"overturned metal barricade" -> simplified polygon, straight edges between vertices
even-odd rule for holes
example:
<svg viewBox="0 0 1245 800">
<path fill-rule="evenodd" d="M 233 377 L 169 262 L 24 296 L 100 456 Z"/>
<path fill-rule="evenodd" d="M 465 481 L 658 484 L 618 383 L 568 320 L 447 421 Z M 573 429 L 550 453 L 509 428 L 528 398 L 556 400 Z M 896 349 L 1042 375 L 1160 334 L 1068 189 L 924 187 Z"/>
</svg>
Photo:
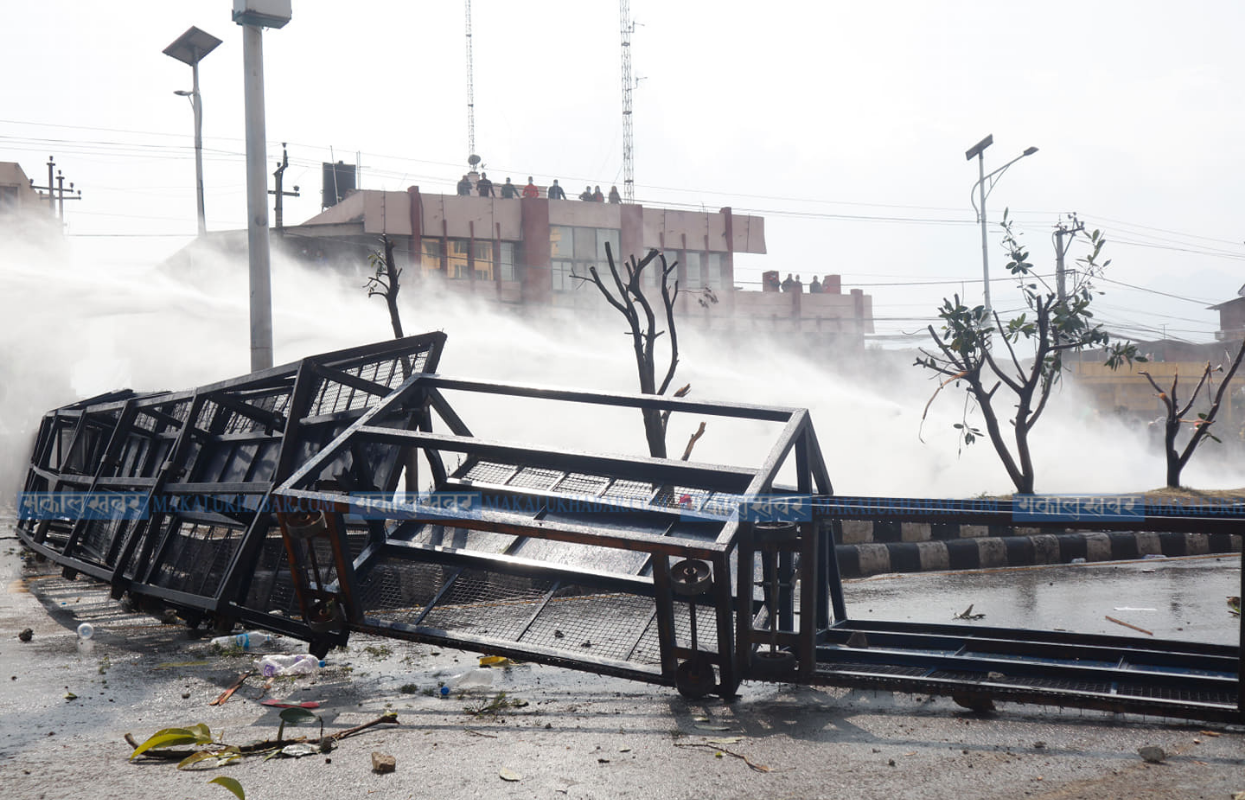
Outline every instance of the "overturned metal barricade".
<svg viewBox="0 0 1245 800">
<path fill-rule="evenodd" d="M 1041 631 L 849 619 L 834 544 L 840 519 L 925 519 L 929 502 L 836 498 L 807 410 L 500 385 L 434 375 L 443 338 L 426 336 L 306 359 L 294 365 L 185 393 L 97 398 L 47 415 L 32 460 L 24 502 L 85 491 L 93 501 L 140 495 L 148 503 L 129 520 L 22 510 L 22 541 L 75 572 L 111 582 L 114 590 L 175 606 L 189 621 L 227 627 L 238 621 L 303 638 L 320 654 L 357 631 L 447 645 L 670 685 L 691 696 L 730 695 L 747 679 L 865 687 L 948 695 L 977 708 L 994 699 L 1212 720 L 1245 720 L 1241 688 L 1241 648 Z M 450 398 L 486 396 L 501 400 L 666 411 L 766 423 L 776 430 L 765 459 L 751 468 L 515 445 L 476 437 Z M 1143 517 L 1133 527 L 1239 531 L 1241 513 L 1217 518 Z M 937 501 L 942 521 L 997 522 L 1012 511 Z M 419 494 L 398 492 L 402 472 L 426 468 Z M 774 487 L 785 466 L 796 485 Z"/>
</svg>

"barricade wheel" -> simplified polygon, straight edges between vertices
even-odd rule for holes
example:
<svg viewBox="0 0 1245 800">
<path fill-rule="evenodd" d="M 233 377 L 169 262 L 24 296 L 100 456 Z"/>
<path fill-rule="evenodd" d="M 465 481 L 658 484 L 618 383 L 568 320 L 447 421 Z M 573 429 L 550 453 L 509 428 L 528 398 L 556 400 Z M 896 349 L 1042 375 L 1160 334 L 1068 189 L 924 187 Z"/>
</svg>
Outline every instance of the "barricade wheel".
<svg viewBox="0 0 1245 800">
<path fill-rule="evenodd" d="M 679 665 L 676 671 L 675 678 L 676 687 L 680 694 L 689 699 L 701 699 L 712 693 L 716 687 L 716 683 L 711 659 L 706 654 L 698 653 L 691 658 Z"/>
<path fill-rule="evenodd" d="M 779 680 L 790 677 L 796 670 L 796 659 L 794 654 L 788 651 L 776 650 L 760 650 L 753 654 L 751 665 L 751 677 L 761 680 Z"/>
<path fill-rule="evenodd" d="M 288 514 L 286 518 L 286 530 L 290 538 L 298 540 L 310 539 L 326 531 L 327 526 L 323 511 L 301 512 Z"/>
<path fill-rule="evenodd" d="M 710 565 L 703 560 L 691 559 L 685 559 L 674 564 L 671 568 L 671 574 L 672 588 L 675 593 L 685 597 L 694 597 L 703 593 L 712 585 L 712 577 Z"/>
<path fill-rule="evenodd" d="M 325 633 L 341 629 L 346 621 L 344 611 L 339 603 L 334 600 L 316 602 L 311 608 L 307 622 L 309 629 L 315 633 Z"/>
<path fill-rule="evenodd" d="M 792 522 L 762 522 L 754 524 L 753 541 L 757 546 L 785 544 L 794 542 L 798 540 L 798 530 L 796 524 Z"/>
</svg>

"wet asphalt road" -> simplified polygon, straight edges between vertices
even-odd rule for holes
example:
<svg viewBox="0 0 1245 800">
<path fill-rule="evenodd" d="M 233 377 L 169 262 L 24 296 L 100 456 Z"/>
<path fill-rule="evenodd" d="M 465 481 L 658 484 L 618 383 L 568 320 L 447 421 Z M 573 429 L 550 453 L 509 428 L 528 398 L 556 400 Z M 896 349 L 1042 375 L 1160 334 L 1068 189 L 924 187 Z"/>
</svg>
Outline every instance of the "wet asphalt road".
<svg viewBox="0 0 1245 800">
<path fill-rule="evenodd" d="M 230 798 L 207 780 L 223 773 L 241 780 L 249 798 L 611 797 L 1074 798 L 1226 798 L 1245 788 L 1245 737 L 1241 729 L 1008 705 L 988 718 L 976 717 L 943 699 L 759 684 L 746 685 L 736 703 L 685 701 L 671 690 L 528 664 L 497 672 L 490 695 L 441 699 L 424 693 L 476 663 L 473 654 L 358 636 L 315 677 L 279 680 L 269 695 L 320 702 L 328 730 L 339 730 L 395 710 L 401 723 L 344 740 L 332 754 L 264 762 L 257 758 L 212 771 L 178 771 L 169 763 L 130 763 L 124 732 L 142 739 L 160 728 L 203 722 L 235 744 L 276 736 L 277 711 L 259 705 L 253 679 L 224 707 L 207 705 L 253 661 L 253 655 L 219 655 L 179 627 L 122 611 L 96 583 L 66 581 L 49 568 L 23 569 L 14 539 L 0 540 L 0 681 L 0 798 Z M 1236 642 L 1235 620 L 1227 615 L 1223 597 L 1239 592 L 1240 558 L 1213 557 L 967 573 L 882 576 L 849 585 L 849 610 L 855 615 L 945 622 L 972 603 L 987 625 L 1026 625 L 1139 636 L 1102 618 L 1107 614 L 1168 637 Z M 493 716 L 468 714 L 499 690 L 527 704 Z M 1172 753 L 1164 764 L 1145 764 L 1135 751 L 1151 743 Z M 395 774 L 371 772 L 373 750 L 396 756 Z M 80 621 L 91 621 L 98 632 L 88 647 L 73 634 Z M 18 643 L 16 633 L 29 626 L 33 641 Z M 520 778 L 502 781 L 502 769 Z"/>
</svg>

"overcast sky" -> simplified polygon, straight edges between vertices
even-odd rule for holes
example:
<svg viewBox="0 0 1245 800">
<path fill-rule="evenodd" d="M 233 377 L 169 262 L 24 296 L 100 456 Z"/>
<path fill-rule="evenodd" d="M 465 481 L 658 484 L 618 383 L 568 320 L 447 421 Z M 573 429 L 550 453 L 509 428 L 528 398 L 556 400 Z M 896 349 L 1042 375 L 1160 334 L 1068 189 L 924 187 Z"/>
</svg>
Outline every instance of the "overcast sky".
<svg viewBox="0 0 1245 800">
<path fill-rule="evenodd" d="M 987 202 L 992 222 L 1009 206 L 1044 272 L 1054 264 L 1049 234 L 1060 213 L 1073 211 L 1108 234 L 1111 265 L 1099 316 L 1126 334 L 1209 340 L 1218 318 L 1204 306 L 1232 298 L 1245 280 L 1241 169 L 1245 165 L 1244 6 L 1238 2 L 718 2 L 633 0 L 636 194 L 639 202 L 761 214 L 767 218 L 768 256 L 740 259 L 740 283 L 756 280 L 762 268 L 812 275 L 835 272 L 873 295 L 879 333 L 919 331 L 944 293 L 981 297 L 981 245 L 969 196 L 978 171 L 963 153 L 988 133 L 987 172 L 1035 145 L 1041 150 L 1008 170 Z M 185 244 L 194 233 L 192 115 L 188 101 L 172 93 L 190 86 L 190 69 L 161 51 L 192 24 L 225 40 L 202 64 L 208 226 L 216 230 L 245 226 L 241 29 L 231 22 L 229 0 L 3 1 L 4 43 L 0 55 L 0 160 L 14 160 L 42 184 L 49 153 L 84 193 L 66 212 L 76 247 L 106 267 L 123 259 L 160 257 Z M 294 0 L 291 24 L 264 34 L 270 172 L 285 140 L 293 162 L 286 179 L 304 193 L 286 204 L 287 223 L 319 212 L 319 164 L 331 158 L 363 161 L 363 187 L 448 192 L 467 166 L 465 44 L 463 3 Z M 619 8 L 613 0 L 474 0 L 476 147 L 493 179 L 558 179 L 568 187 L 622 185 Z M 994 290 L 997 308 L 1014 308 L 1016 295 L 1000 282 Z M 1004 260 L 992 225 L 992 274 L 1002 277 Z"/>
</svg>

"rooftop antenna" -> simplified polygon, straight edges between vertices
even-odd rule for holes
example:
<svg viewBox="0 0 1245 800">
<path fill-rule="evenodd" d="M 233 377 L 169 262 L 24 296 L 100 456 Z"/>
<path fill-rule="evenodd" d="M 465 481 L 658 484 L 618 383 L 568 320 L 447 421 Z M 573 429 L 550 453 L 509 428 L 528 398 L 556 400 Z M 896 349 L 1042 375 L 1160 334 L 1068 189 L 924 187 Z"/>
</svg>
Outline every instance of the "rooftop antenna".
<svg viewBox="0 0 1245 800">
<path fill-rule="evenodd" d="M 634 203 L 634 163 L 632 97 L 633 85 L 631 66 L 630 36 L 634 31 L 634 25 L 631 20 L 629 8 L 629 0 L 620 0 L 622 65 L 623 123 L 623 163 L 624 181 L 623 198 L 626 203 Z"/>
<path fill-rule="evenodd" d="M 469 157 L 468 162 L 473 169 L 479 162 L 479 157 L 475 155 L 474 105 L 473 88 L 473 67 L 471 5 L 470 0 L 465 0 L 466 40 L 467 108 L 468 146 Z"/>
</svg>

